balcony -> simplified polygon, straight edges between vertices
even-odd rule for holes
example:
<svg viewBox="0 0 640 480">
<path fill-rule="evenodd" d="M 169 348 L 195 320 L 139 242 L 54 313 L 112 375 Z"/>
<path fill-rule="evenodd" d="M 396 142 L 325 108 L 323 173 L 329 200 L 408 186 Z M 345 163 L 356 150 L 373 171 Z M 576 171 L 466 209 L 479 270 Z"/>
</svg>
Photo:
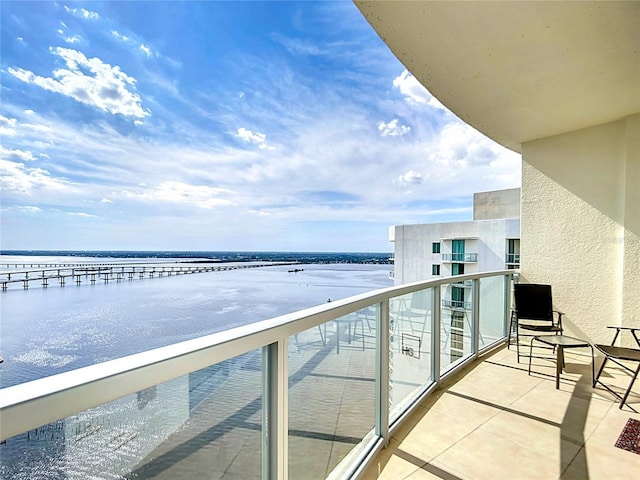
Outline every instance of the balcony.
<svg viewBox="0 0 640 480">
<path fill-rule="evenodd" d="M 514 271 L 464 275 L 383 289 L 204 337 L 0 390 L 2 474 L 8 478 L 113 477 L 204 478 L 370 478 L 379 471 L 393 479 L 397 462 L 417 473 L 450 471 L 451 478 L 483 478 L 485 470 L 504 467 L 497 460 L 489 465 L 464 467 L 464 454 L 450 466 L 445 453 L 474 432 L 495 437 L 490 419 L 513 415 L 527 433 L 531 421 L 544 430 L 566 424 L 567 432 L 581 431 L 581 421 L 589 426 L 585 439 L 604 419 L 595 415 L 603 409 L 615 416 L 617 405 L 595 391 L 586 415 L 583 399 L 590 391 L 582 375 L 587 365 L 571 361 L 560 392 L 551 391 L 550 362 L 536 361 L 532 377 L 514 362 L 515 353 L 504 349 Z M 453 282 L 471 281 L 470 314 L 465 317 L 452 342 L 452 328 L 441 299 Z M 481 421 L 483 427 L 466 430 L 454 422 L 445 429 L 437 420 L 446 419 L 446 408 L 463 407 L 458 420 Z M 441 445 L 440 462 L 432 462 L 432 452 L 414 449 L 422 440 Z M 579 447 L 572 456 L 547 442 L 540 444 L 564 461 L 579 459 Z M 494 444 L 467 444 L 476 449 L 503 449 L 505 442 L 497 436 Z M 577 385 L 584 389 L 562 402 L 561 394 Z M 423 436 L 420 426 L 428 424 L 438 438 Z M 587 459 L 595 458 L 603 446 L 597 443 Z M 523 398 L 539 387 L 542 398 Z M 553 418 L 527 408 L 547 408 Z M 557 439 L 572 445 L 564 429 Z M 522 434 L 512 424 L 505 433 Z"/>
<path fill-rule="evenodd" d="M 519 264 L 520 262 L 520 254 L 518 253 L 507 253 L 505 256 L 505 263 L 508 264 Z"/>
<path fill-rule="evenodd" d="M 443 300 L 442 303 L 443 307 L 447 309 L 458 310 L 470 310 L 472 305 L 471 302 L 467 302 L 458 300 L 450 300 L 446 299 L 448 300 Z"/>
<path fill-rule="evenodd" d="M 442 261 L 445 263 L 449 263 L 453 262 L 460 263 L 477 263 L 477 253 L 442 253 Z"/>
<path fill-rule="evenodd" d="M 443 383 L 442 388 L 421 403 L 417 410 L 392 435 L 389 447 L 382 451 L 361 478 L 368 479 L 412 479 L 431 478 L 492 480 L 510 478 L 525 479 L 636 479 L 640 468 L 640 456 L 614 446 L 629 418 L 640 420 L 640 414 L 621 409 L 603 389 L 591 389 L 590 356 L 571 349 L 565 352 L 567 371 L 563 373 L 559 390 L 555 390 L 553 361 L 534 359 L 531 376 L 527 375 L 526 363 L 517 364 L 514 351 L 501 348 L 468 366 L 452 381 Z M 617 370 L 615 382 L 622 390 L 626 387 L 629 377 Z M 636 387 L 632 404 L 640 403 L 640 393 Z"/>
</svg>

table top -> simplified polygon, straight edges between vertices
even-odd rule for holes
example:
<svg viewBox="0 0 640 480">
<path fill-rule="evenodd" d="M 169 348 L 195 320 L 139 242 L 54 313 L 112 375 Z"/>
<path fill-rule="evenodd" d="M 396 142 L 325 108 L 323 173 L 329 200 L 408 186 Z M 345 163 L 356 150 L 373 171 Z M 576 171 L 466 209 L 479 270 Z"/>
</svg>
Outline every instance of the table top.
<svg viewBox="0 0 640 480">
<path fill-rule="evenodd" d="M 585 340 L 577 338 L 564 335 L 546 335 L 542 336 L 535 336 L 535 341 L 536 340 L 549 345 L 564 347 L 585 347 L 590 346 L 589 342 Z"/>
</svg>

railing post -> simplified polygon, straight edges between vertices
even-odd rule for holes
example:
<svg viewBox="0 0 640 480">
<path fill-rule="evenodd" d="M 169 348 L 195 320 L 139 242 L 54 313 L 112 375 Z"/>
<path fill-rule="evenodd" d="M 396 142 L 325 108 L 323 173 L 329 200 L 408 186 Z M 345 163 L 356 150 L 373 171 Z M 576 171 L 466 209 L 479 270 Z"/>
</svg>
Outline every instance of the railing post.
<svg viewBox="0 0 640 480">
<path fill-rule="evenodd" d="M 431 330 L 432 332 L 432 344 L 431 348 L 432 354 L 431 364 L 432 368 L 432 378 L 435 383 L 439 383 L 440 379 L 441 340 L 440 338 L 441 328 L 441 286 L 432 287 L 432 300 L 433 310 Z"/>
<path fill-rule="evenodd" d="M 385 446 L 389 443 L 390 439 L 389 430 L 389 386 L 390 382 L 389 367 L 389 354 L 390 356 L 389 339 L 390 334 L 389 327 L 389 322 L 390 318 L 389 311 L 390 300 L 384 300 L 378 304 L 378 310 L 376 318 L 376 348 L 377 352 L 376 359 L 376 393 L 375 416 L 375 423 L 376 435 L 380 436 L 384 441 Z"/>
<path fill-rule="evenodd" d="M 287 338 L 263 347 L 263 389 L 262 422 L 262 480 L 287 480 L 288 476 L 288 357 L 287 353 L 288 343 Z"/>
<path fill-rule="evenodd" d="M 473 355 L 477 357 L 479 352 L 480 322 L 480 279 L 474 279 L 472 283 L 472 344 L 471 346 Z"/>
<path fill-rule="evenodd" d="M 511 293 L 513 278 L 514 278 L 512 274 L 508 274 L 504 276 L 504 318 L 503 333 L 507 338 L 509 343 L 511 333 L 509 330 L 510 325 L 511 305 Z"/>
</svg>

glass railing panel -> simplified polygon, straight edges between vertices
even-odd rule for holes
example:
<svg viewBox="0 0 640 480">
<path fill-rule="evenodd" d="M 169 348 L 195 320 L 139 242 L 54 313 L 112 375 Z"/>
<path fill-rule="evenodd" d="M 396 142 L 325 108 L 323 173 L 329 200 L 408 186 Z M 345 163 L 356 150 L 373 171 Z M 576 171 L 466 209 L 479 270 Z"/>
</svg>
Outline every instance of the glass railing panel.
<svg viewBox="0 0 640 480">
<path fill-rule="evenodd" d="M 473 313 L 472 288 L 466 281 L 441 285 L 440 342 L 440 372 L 444 373 L 457 363 L 472 354 Z"/>
<path fill-rule="evenodd" d="M 404 410 L 405 404 L 419 393 L 432 382 L 431 330 L 433 306 L 433 296 L 432 289 L 428 289 L 393 298 L 390 301 L 389 377 L 390 383 L 389 389 L 390 419 L 392 423 Z"/>
<path fill-rule="evenodd" d="M 505 276 L 493 276 L 479 279 L 480 296 L 479 307 L 479 349 L 492 344 L 506 335 L 505 301 Z"/>
<path fill-rule="evenodd" d="M 357 446 L 374 427 L 376 344 L 376 308 L 367 308 L 299 333 L 289 338 L 289 418 L 289 478 L 325 478 L 352 449 Z"/>
<path fill-rule="evenodd" d="M 261 417 L 262 367 L 261 350 L 256 350 L 88 410 L 8 439 L 0 447 L 0 479 L 56 479 L 79 478 L 106 479 L 129 478 L 221 478 L 226 472 L 240 478 L 261 478 Z"/>
</svg>

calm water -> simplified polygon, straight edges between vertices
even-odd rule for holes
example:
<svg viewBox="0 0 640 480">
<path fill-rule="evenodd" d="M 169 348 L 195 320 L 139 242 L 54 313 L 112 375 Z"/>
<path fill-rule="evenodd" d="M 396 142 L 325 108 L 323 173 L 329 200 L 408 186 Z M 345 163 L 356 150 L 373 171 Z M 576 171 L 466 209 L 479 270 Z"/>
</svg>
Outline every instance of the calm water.
<svg viewBox="0 0 640 480">
<path fill-rule="evenodd" d="M 17 288 L 0 293 L 0 354 L 6 359 L 0 366 L 0 385 L 4 387 L 204 335 L 241 325 L 251 323 L 326 302 L 329 298 L 336 299 L 391 285 L 388 275 L 390 265 L 360 264 L 309 264 L 297 266 L 305 270 L 289 274 L 290 266 L 277 266 L 107 283 L 42 287 L 34 285 L 28 290 Z"/>
<path fill-rule="evenodd" d="M 116 282 L 59 286 L 56 280 L 44 289 L 35 282 L 25 291 L 18 283 L 0 294 L 0 354 L 6 359 L 0 366 L 0 386 L 5 387 L 265 319 L 390 285 L 388 264 L 304 264 L 294 267 L 303 271 L 291 273 L 292 266 L 275 266 Z M 224 397 L 223 385 L 233 372 L 260 364 L 259 352 L 251 352 L 155 387 L 11 438 L 0 446 L 0 478 L 25 479 L 59 479 L 79 478 L 120 479 L 154 448 L 183 426 L 195 408 L 213 394 Z M 52 263 L 102 261 L 112 263 L 114 259 L 43 257 L 9 257 L 3 255 L 2 263 L 16 262 Z M 126 448 L 113 448 L 112 439 L 127 438 Z"/>
</svg>

